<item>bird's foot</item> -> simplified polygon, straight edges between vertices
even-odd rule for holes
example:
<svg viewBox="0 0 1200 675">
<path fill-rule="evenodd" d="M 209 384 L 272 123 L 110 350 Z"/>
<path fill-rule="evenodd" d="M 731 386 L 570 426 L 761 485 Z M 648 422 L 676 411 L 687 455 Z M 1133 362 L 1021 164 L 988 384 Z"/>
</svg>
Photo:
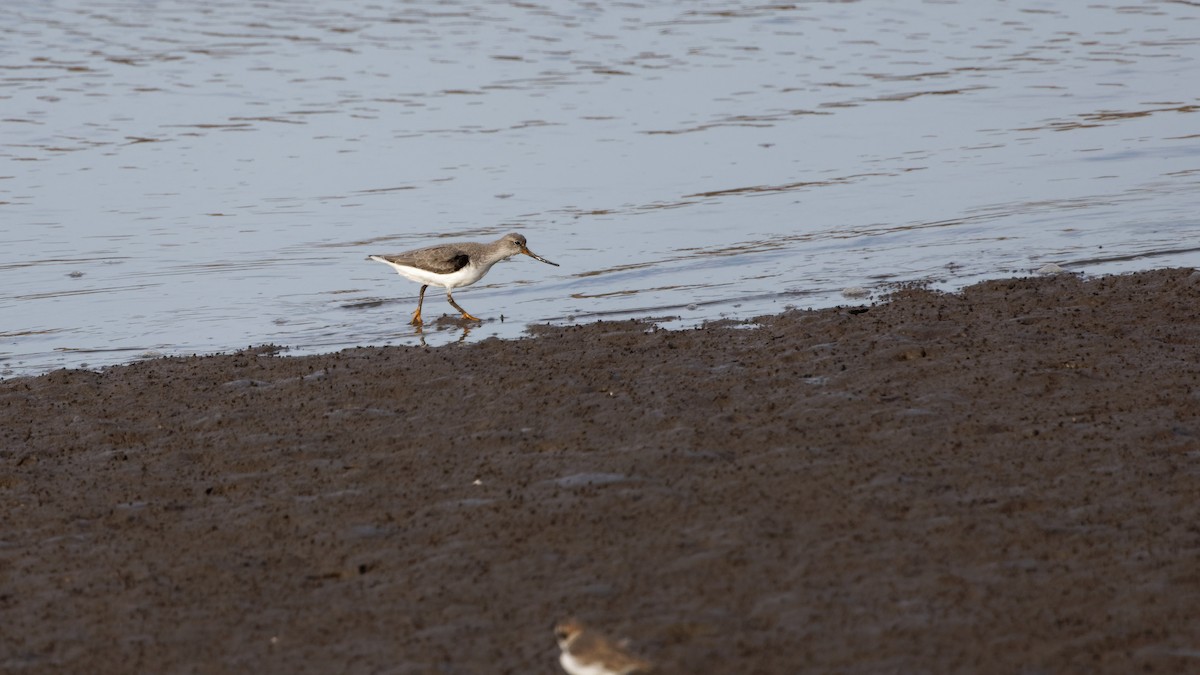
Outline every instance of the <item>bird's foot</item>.
<svg viewBox="0 0 1200 675">
<path fill-rule="evenodd" d="M 413 314 L 410 324 L 414 326 L 422 326 L 423 322 L 420 310 L 416 310 Z"/>
<path fill-rule="evenodd" d="M 477 322 L 482 322 L 482 320 L 464 311 L 462 314 L 462 318 L 465 320 Z"/>
</svg>

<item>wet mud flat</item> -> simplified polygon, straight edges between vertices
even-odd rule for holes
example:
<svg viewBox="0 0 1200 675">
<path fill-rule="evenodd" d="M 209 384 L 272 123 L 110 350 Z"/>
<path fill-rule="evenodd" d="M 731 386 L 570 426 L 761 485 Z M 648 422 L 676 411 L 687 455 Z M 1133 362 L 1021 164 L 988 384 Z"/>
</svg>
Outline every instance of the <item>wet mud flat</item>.
<svg viewBox="0 0 1200 675">
<path fill-rule="evenodd" d="M 436 348 L 364 348 L 295 359 L 263 351 L 145 362 L 93 372 L 66 371 L 0 383 L 0 669 L 6 672 L 557 673 L 553 620 L 572 613 L 620 636 L 671 673 L 924 672 L 1197 672 L 1200 653 L 1200 272 L 1176 269 L 1083 280 L 1072 276 L 991 281 L 952 295 L 905 289 L 882 305 L 772 315 L 751 326 L 717 325 L 673 333 L 635 322 L 540 328 L 528 339 Z"/>
</svg>

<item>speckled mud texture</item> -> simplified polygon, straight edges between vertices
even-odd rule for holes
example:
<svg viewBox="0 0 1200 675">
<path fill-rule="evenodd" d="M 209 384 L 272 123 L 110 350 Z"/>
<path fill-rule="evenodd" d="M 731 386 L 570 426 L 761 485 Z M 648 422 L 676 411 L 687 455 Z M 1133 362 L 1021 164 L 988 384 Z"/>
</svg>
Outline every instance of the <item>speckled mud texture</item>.
<svg viewBox="0 0 1200 675">
<path fill-rule="evenodd" d="M 533 339 L 436 348 L 366 348 L 304 359 L 256 353 L 145 362 L 98 372 L 65 371 L 0 384 L 0 672 L 559 674 L 552 624 L 571 613 L 619 637 L 667 673 L 1200 673 L 1200 274 L 1187 269 L 1085 280 L 1070 276 L 988 282 L 954 296 L 909 289 L 883 305 L 767 316 L 755 327 L 718 326 L 673 333 L 632 322 L 540 329 Z"/>
</svg>

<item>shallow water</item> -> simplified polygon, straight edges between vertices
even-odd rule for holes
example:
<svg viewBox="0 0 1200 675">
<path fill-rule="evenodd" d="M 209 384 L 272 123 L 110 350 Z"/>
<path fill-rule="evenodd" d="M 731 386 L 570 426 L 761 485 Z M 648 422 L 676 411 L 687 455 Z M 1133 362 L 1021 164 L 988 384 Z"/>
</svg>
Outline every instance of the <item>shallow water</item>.
<svg viewBox="0 0 1200 675">
<path fill-rule="evenodd" d="M 855 285 L 879 293 L 891 282 L 921 280 L 946 288 L 1057 263 L 1071 272 L 1104 273 L 1200 263 L 1200 99 L 1194 85 L 1200 53 L 1200 11 L 1182 1 L 1111 4 L 923 2 L 738 3 L 402 3 L 68 2 L 8 0 L 0 15 L 0 375 L 31 374 L 58 367 L 118 363 L 146 355 L 203 353 L 271 342 L 309 353 L 365 344 L 433 344 L 519 334 L 531 323 L 656 316 L 669 326 L 850 302 L 840 291 Z M 463 307 L 491 321 L 471 330 L 407 327 L 418 287 L 364 257 L 455 239 L 489 240 L 514 229 L 558 269 L 525 258 L 496 266 L 480 284 L 455 293 Z M 426 318 L 452 311 L 436 288 L 430 290 Z"/>
</svg>

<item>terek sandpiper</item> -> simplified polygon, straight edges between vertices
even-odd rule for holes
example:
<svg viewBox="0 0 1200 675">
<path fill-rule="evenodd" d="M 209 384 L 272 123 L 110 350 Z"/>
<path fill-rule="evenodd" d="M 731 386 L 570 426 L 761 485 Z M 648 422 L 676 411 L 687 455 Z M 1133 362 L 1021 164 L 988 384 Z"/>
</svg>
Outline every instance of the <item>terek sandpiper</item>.
<svg viewBox="0 0 1200 675">
<path fill-rule="evenodd" d="M 571 675 L 628 675 L 632 673 L 648 673 L 652 668 L 651 664 L 630 654 L 621 643 L 615 642 L 601 633 L 586 626 L 576 619 L 567 619 L 558 623 L 555 628 L 555 636 L 562 651 L 559 661 L 564 670 Z"/>
<path fill-rule="evenodd" d="M 453 288 L 468 286 L 482 278 L 495 263 L 518 254 L 524 254 L 544 263 L 558 265 L 531 252 L 527 247 L 525 237 L 518 233 L 510 233 L 494 242 L 487 244 L 468 242 L 442 244 L 391 255 L 370 255 L 368 259 L 384 263 L 395 269 L 403 277 L 422 284 L 419 295 L 418 307 L 412 316 L 411 325 L 422 326 L 421 313 L 425 291 L 430 284 L 446 288 L 448 302 L 462 314 L 463 319 L 471 321 L 481 321 L 457 304 L 450 293 Z"/>
</svg>

